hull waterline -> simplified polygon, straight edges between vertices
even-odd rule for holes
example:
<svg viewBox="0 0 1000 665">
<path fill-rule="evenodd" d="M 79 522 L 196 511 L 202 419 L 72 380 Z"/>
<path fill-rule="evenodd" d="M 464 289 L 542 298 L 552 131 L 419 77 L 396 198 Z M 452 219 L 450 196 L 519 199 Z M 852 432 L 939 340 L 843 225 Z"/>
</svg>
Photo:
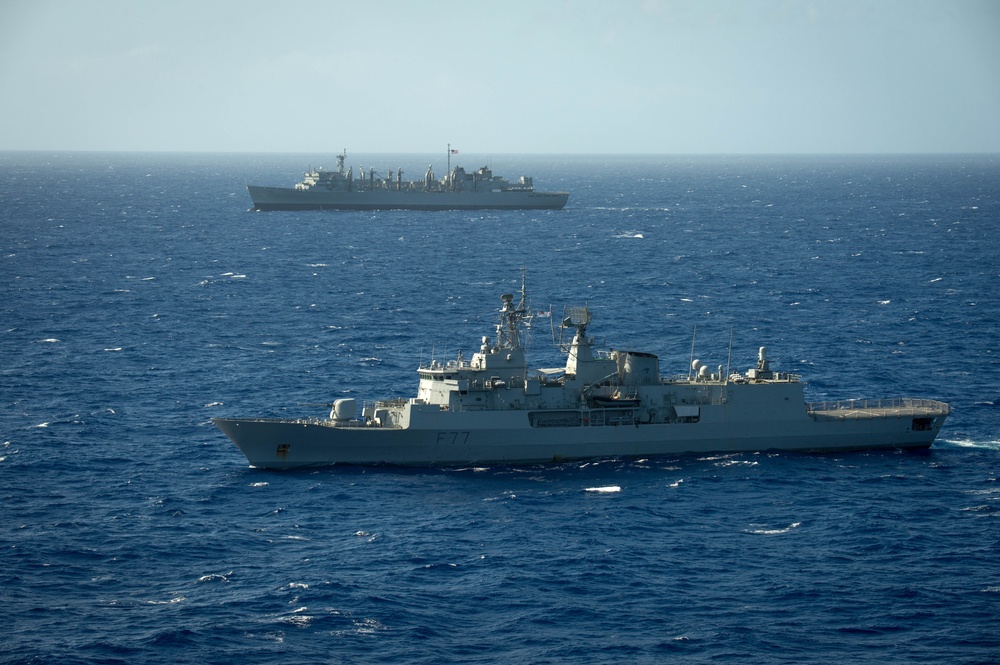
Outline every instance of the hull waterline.
<svg viewBox="0 0 1000 665">
<path fill-rule="evenodd" d="M 822 452 L 885 449 L 919 450 L 930 448 L 938 433 L 945 409 L 938 407 L 918 412 L 925 415 L 906 415 L 846 421 L 817 421 L 808 417 L 796 426 L 773 432 L 739 432 L 729 425 L 713 425 L 707 423 L 589 427 L 547 428 L 543 433 L 526 428 L 476 429 L 456 424 L 457 429 L 401 430 L 337 426 L 333 421 L 311 420 L 294 421 L 245 418 L 217 418 L 212 421 L 234 442 L 254 468 L 290 468 L 336 464 L 426 466 L 458 466 L 470 464 L 508 464 L 545 463 L 594 458 L 639 457 L 692 453 L 724 453 L 770 451 Z M 937 421 L 930 429 L 913 430 L 913 419 L 931 417 Z"/>
<path fill-rule="evenodd" d="M 460 210 L 561 210 L 568 202 L 568 193 L 533 192 L 529 193 L 466 194 L 445 192 L 421 193 L 374 192 L 344 192 L 300 191 L 288 188 L 248 186 L 254 210 L 262 211 L 326 210 L 337 211 L 406 210 L 435 211 Z"/>
</svg>

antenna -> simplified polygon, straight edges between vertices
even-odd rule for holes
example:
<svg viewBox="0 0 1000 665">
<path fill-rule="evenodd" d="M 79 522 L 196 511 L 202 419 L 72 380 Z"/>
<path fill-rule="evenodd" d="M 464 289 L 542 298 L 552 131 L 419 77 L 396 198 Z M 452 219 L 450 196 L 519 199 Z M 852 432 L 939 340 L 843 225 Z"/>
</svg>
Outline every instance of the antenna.
<svg viewBox="0 0 1000 665">
<path fill-rule="evenodd" d="M 732 347 L 733 341 L 733 329 L 732 325 L 730 331 L 729 348 L 729 352 L 728 356 L 726 374 L 725 383 L 728 383 L 731 370 Z"/>
<path fill-rule="evenodd" d="M 522 317 L 524 332 L 523 346 L 527 348 L 530 338 L 531 330 L 531 326 L 533 318 L 528 302 L 526 286 L 526 266 L 521 266 L 521 278 L 520 301 L 517 307 L 522 313 Z"/>
<path fill-rule="evenodd" d="M 691 373 L 693 368 L 694 356 L 695 341 L 696 335 L 697 325 L 695 322 L 692 337 L 691 352 L 688 366 L 689 370 L 688 379 L 691 380 Z"/>
<path fill-rule="evenodd" d="M 500 310 L 499 322 L 496 326 L 497 334 L 497 347 L 502 348 L 521 348 L 526 344 L 528 332 L 530 328 L 531 314 L 527 302 L 525 275 L 526 269 L 522 268 L 522 280 L 520 294 L 520 300 L 517 305 L 513 305 L 514 299 L 514 293 L 505 293 L 501 295 L 502 306 Z"/>
</svg>

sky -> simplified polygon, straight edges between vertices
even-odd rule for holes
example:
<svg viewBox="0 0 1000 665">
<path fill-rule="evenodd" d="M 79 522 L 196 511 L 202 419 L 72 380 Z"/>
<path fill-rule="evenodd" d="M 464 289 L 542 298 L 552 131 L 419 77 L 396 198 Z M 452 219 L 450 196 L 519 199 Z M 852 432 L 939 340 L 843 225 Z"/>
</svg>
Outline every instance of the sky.
<svg viewBox="0 0 1000 665">
<path fill-rule="evenodd" d="M 0 150 L 79 151 L 304 152 L 427 153 L 452 148 L 488 154 L 783 154 L 1000 152 L 1000 0 L 332 0 L 296 3 L 243 0 L 0 0 Z"/>
</svg>

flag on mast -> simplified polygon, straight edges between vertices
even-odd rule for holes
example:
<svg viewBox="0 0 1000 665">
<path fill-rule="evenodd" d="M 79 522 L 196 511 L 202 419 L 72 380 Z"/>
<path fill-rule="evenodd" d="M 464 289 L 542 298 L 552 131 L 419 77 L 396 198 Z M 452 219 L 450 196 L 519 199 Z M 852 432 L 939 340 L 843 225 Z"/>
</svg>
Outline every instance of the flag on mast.
<svg viewBox="0 0 1000 665">
<path fill-rule="evenodd" d="M 459 154 L 459 151 L 456 149 L 451 149 L 450 152 L 452 154 Z"/>
</svg>

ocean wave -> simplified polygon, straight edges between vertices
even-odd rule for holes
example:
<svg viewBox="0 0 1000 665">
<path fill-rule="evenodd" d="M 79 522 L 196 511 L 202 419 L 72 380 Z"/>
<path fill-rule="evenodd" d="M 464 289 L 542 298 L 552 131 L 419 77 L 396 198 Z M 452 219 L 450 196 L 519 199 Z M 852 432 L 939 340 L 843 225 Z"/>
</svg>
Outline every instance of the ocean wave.
<svg viewBox="0 0 1000 665">
<path fill-rule="evenodd" d="M 778 535 L 787 533 L 800 527 L 802 523 L 800 522 L 796 522 L 788 525 L 789 526 L 776 528 L 765 525 L 752 525 L 748 528 L 743 530 L 744 533 L 759 535 Z"/>
<path fill-rule="evenodd" d="M 557 214 L 245 213 L 246 178 L 281 179 L 298 169 L 301 156 L 7 155 L 12 178 L 0 182 L 9 259 L 5 257 L 3 407 L 0 411 L 0 497 L 9 517 L 1 546 L 8 659 L 27 662 L 312 662 L 316 660 L 419 662 L 762 662 L 770 660 L 869 662 L 888 649 L 898 662 L 990 662 L 996 655 L 999 394 L 995 285 L 1000 246 L 987 240 L 1000 224 L 1000 161 L 989 158 L 862 158 L 728 159 L 623 158 L 610 170 L 581 156 L 557 174 L 575 187 L 569 206 Z M 494 328 L 498 293 L 516 292 L 524 264 L 532 310 L 560 312 L 562 303 L 590 305 L 598 344 L 658 353 L 664 375 L 687 371 L 691 358 L 726 367 L 733 327 L 732 367 L 754 367 L 759 346 L 767 345 L 773 369 L 797 371 L 823 399 L 935 395 L 953 404 L 941 438 L 928 453 L 707 453 L 538 465 L 470 464 L 458 469 L 341 466 L 287 471 L 253 469 L 207 417 L 228 408 L 263 417 L 287 416 L 318 395 L 358 396 L 358 401 L 413 394 L 421 348 L 474 352 Z M 525 343 L 533 364 L 563 363 L 545 320 Z"/>
<path fill-rule="evenodd" d="M 938 438 L 934 445 L 936 446 L 952 446 L 960 448 L 977 448 L 991 450 L 1000 450 L 1000 440 L 980 440 L 966 439 Z"/>
</svg>

